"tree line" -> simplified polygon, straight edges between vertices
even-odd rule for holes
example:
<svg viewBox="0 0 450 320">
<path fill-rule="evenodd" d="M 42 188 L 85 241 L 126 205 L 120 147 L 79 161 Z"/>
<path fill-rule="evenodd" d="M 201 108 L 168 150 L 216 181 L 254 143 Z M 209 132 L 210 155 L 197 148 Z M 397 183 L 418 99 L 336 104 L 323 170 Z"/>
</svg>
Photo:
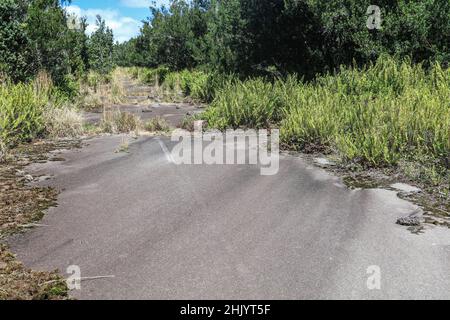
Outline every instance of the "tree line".
<svg viewBox="0 0 450 320">
<path fill-rule="evenodd" d="M 446 68 L 450 59 L 450 0 L 377 0 L 381 21 L 381 28 L 367 28 L 367 21 L 372 13 L 367 12 L 372 0 L 184 0 L 172 0 L 168 7 L 150 7 L 149 17 L 143 24 L 138 36 L 122 44 L 114 43 L 112 30 L 107 27 L 101 17 L 97 18 L 97 31 L 90 36 L 86 35 L 87 19 L 70 16 L 63 8 L 71 0 L 0 0 L 0 73 L 14 82 L 27 81 L 43 70 L 50 74 L 56 85 L 69 90 L 72 79 L 78 78 L 91 69 L 106 74 L 116 65 L 150 67 L 165 66 L 172 70 L 199 68 L 243 75 L 267 75 L 278 76 L 296 72 L 307 79 L 321 73 L 331 72 L 343 65 L 365 65 L 376 60 L 385 53 L 401 58 L 409 57 L 415 63 L 422 62 L 426 65 L 437 60 Z"/>
<path fill-rule="evenodd" d="M 368 28 L 367 22 L 373 12 L 367 12 L 373 1 L 368 0 L 212 0 L 173 0 L 169 7 L 151 7 L 150 17 L 145 21 L 138 37 L 115 47 L 115 55 L 117 63 L 124 66 L 154 67 L 163 65 L 175 70 L 198 67 L 203 67 L 224 72 L 245 75 L 281 75 L 294 72 L 309 79 L 317 74 L 335 70 L 342 65 L 364 65 L 377 60 L 382 54 L 389 54 L 402 59 L 408 56 L 414 63 L 423 62 L 427 64 L 436 61 L 447 67 L 450 57 L 450 0 L 377 0 L 381 22 L 381 28 Z"/>
<path fill-rule="evenodd" d="M 106 26 L 101 17 L 97 17 L 97 30 L 90 36 L 86 35 L 86 29 L 88 25 L 85 18 L 72 16 L 65 11 L 64 6 L 71 1 L 45 0 L 0 0 L 0 74 L 14 82 L 28 81 L 36 76 L 39 72 L 44 71 L 50 75 L 56 85 L 63 89 L 70 90 L 71 81 L 81 78 L 89 69 L 104 73 L 109 72 L 114 65 L 113 56 L 114 39 L 112 30 Z"/>
</svg>

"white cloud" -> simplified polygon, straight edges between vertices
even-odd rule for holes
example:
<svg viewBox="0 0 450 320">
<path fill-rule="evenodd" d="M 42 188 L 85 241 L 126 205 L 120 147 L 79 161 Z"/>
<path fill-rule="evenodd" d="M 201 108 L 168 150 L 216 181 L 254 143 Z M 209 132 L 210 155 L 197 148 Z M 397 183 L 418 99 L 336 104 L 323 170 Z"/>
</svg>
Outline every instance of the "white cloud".
<svg viewBox="0 0 450 320">
<path fill-rule="evenodd" d="M 89 25 L 87 29 L 87 33 L 90 34 L 94 32 L 97 28 L 96 23 L 96 16 L 99 15 L 105 20 L 106 25 L 112 29 L 114 34 L 115 40 L 122 43 L 139 34 L 141 22 L 137 20 L 130 17 L 126 17 L 121 15 L 119 11 L 111 9 L 82 9 L 78 6 L 74 5 L 66 6 L 67 13 L 74 14 L 79 17 L 86 17 Z M 132 0 L 137 1 L 139 0 Z"/>
<path fill-rule="evenodd" d="M 167 6 L 169 4 L 169 0 L 125 0 L 121 0 L 121 4 L 126 7 L 133 8 L 148 8 L 154 4 L 155 1 L 157 6 L 158 6 L 163 4 Z"/>
</svg>

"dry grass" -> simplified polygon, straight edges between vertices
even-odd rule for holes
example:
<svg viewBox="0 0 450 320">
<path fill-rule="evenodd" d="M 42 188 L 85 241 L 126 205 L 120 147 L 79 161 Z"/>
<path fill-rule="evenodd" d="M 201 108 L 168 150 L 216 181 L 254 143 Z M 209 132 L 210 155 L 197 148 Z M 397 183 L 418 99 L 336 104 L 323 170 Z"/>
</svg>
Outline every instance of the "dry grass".
<svg viewBox="0 0 450 320">
<path fill-rule="evenodd" d="M 0 300 L 64 300 L 68 299 L 68 291 L 66 283 L 56 272 L 49 273 L 33 271 L 24 267 L 8 249 L 5 245 L 0 244 Z"/>
<path fill-rule="evenodd" d="M 122 84 L 122 79 L 128 75 L 125 70 L 121 68 L 116 68 L 111 74 L 105 75 L 101 75 L 97 73 L 91 72 L 83 82 L 81 86 L 81 96 L 80 107 L 88 111 L 102 109 L 102 108 L 123 102 L 125 94 L 125 90 Z"/>
<path fill-rule="evenodd" d="M 150 132 L 169 132 L 170 130 L 170 126 L 164 118 L 160 117 L 156 117 L 148 121 L 145 125 L 145 130 L 149 131 Z"/>
<path fill-rule="evenodd" d="M 27 269 L 23 266 L 1 241 L 5 236 L 32 226 L 41 219 L 46 209 L 55 204 L 57 191 L 49 188 L 28 187 L 25 183 L 26 172 L 24 168 L 31 163 L 48 159 L 48 152 L 54 150 L 78 145 L 78 143 L 61 141 L 52 143 L 40 143 L 22 145 L 10 151 L 7 161 L 0 165 L 0 283 L 0 300 L 53 300 L 68 299 L 68 291 L 65 281 L 55 272 L 38 272 Z"/>
<path fill-rule="evenodd" d="M 126 112 L 122 112 L 117 108 L 110 110 L 105 109 L 103 113 L 103 118 L 101 124 L 102 131 L 113 134 L 122 133 L 129 133 L 138 130 L 141 126 L 141 122 L 138 116 Z"/>
<path fill-rule="evenodd" d="M 7 154 L 7 150 L 6 146 L 0 137 L 0 163 L 2 163 L 5 159 Z"/>
<path fill-rule="evenodd" d="M 83 119 L 80 113 L 74 109 L 66 106 L 60 108 L 46 108 L 44 112 L 44 124 L 46 132 L 50 138 L 76 137 L 82 135 L 84 131 L 83 124 Z"/>
<path fill-rule="evenodd" d="M 129 153 L 129 141 L 124 137 L 123 136 L 121 142 L 119 146 L 116 150 L 115 153 Z"/>
<path fill-rule="evenodd" d="M 180 126 L 180 128 L 190 132 L 193 132 L 195 128 L 195 122 L 197 119 L 196 117 L 192 116 L 188 116 L 184 118 Z"/>
</svg>

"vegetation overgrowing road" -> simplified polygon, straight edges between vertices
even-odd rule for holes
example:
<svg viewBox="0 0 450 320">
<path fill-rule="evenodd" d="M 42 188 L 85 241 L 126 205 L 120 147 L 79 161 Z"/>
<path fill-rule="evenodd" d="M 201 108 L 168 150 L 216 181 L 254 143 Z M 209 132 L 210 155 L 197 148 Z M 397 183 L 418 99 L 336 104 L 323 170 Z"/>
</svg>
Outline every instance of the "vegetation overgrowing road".
<svg viewBox="0 0 450 320">
<path fill-rule="evenodd" d="M 359 0 L 344 4 L 339 0 L 327 1 L 305 0 L 285 1 L 279 0 L 261 1 L 256 4 L 240 0 L 218 1 L 171 1 L 171 8 L 151 7 L 151 18 L 143 24 L 140 34 L 127 42 L 115 44 L 113 32 L 99 16 L 96 31 L 87 36 L 85 19 L 69 15 L 59 0 L 5 0 L 0 3 L 0 299 L 68 299 L 65 281 L 55 272 L 34 272 L 21 265 L 5 244 L 6 237 L 38 226 L 48 208 L 57 204 L 57 190 L 42 186 L 50 176 L 31 176 L 27 170 L 31 164 L 63 161 L 60 150 L 86 146 L 81 141 L 97 136 L 108 145 L 121 135 L 115 150 L 118 154 L 129 153 L 136 141 L 150 147 L 156 165 L 160 155 L 149 136 L 165 136 L 177 127 L 193 131 L 195 120 L 204 120 L 205 129 L 280 129 L 282 151 L 341 176 L 347 186 L 356 190 L 382 187 L 398 191 L 399 196 L 420 206 L 425 213 L 420 221 L 412 220 L 409 230 L 419 235 L 434 226 L 447 230 L 450 225 L 450 42 L 450 5 L 448 1 L 426 0 L 402 1 L 382 6 L 383 28 L 366 28 L 368 0 Z M 238 188 L 245 183 L 228 171 L 223 171 L 231 177 L 227 183 Z M 315 186 L 316 181 L 300 170 L 308 182 Z M 289 159 L 285 164 L 293 171 L 295 160 Z M 95 154 L 86 154 L 86 159 L 100 161 Z M 306 187 L 292 182 L 299 189 L 309 193 Z M 277 219 L 263 209 L 266 219 Z M 102 167 L 100 171 L 111 174 L 109 167 Z M 138 153 L 131 161 L 142 158 L 144 154 Z M 401 182 L 412 186 L 395 188 Z M 124 170 L 129 167 L 118 160 Z M 155 173 L 154 179 L 164 179 Z M 254 178 L 249 170 L 244 173 Z"/>
<path fill-rule="evenodd" d="M 85 94 L 76 102 L 83 106 L 82 110 L 68 109 L 53 114 L 56 116 L 45 118 L 43 126 L 48 130 L 46 139 L 35 140 L 30 143 L 21 143 L 5 153 L 0 168 L 1 207 L 0 212 L 0 299 L 68 299 L 68 293 L 65 281 L 58 272 L 37 272 L 24 267 L 2 242 L 10 235 L 41 226 L 40 221 L 48 208 L 56 205 L 57 191 L 49 187 L 32 186 L 29 184 L 50 179 L 49 175 L 33 176 L 26 171 L 29 165 L 39 163 L 65 161 L 60 154 L 62 150 L 82 147 L 82 140 L 93 136 L 107 134 L 128 134 L 132 137 L 149 134 L 165 135 L 173 129 L 190 123 L 187 119 L 201 111 L 202 105 L 186 102 L 163 103 L 155 96 L 157 88 L 142 84 L 135 80 L 123 70 L 115 70 L 111 76 L 111 80 L 104 81 L 96 74 L 92 74 L 91 84 L 86 85 Z M 128 142 L 124 142 L 116 147 L 118 152 L 127 151 Z M 37 87 L 53 86 L 45 83 L 33 85 Z"/>
<path fill-rule="evenodd" d="M 169 76 L 175 80 L 159 83 L 161 70 L 119 69 L 113 72 L 112 81 L 117 88 L 118 95 L 111 99 L 111 88 L 100 88 L 111 84 L 100 84 L 97 89 L 98 99 L 104 105 L 90 106 L 78 115 L 89 126 L 84 126 L 85 137 L 105 134 L 118 134 L 131 133 L 130 137 L 137 138 L 141 135 L 156 132 L 163 134 L 169 133 L 172 128 L 181 127 L 192 130 L 192 120 L 203 118 L 212 122 L 210 114 L 218 107 L 213 104 L 207 109 L 206 114 L 199 113 L 202 109 L 191 101 L 200 101 L 198 92 L 187 98 L 186 93 L 196 91 L 182 86 L 192 86 L 201 92 L 205 89 L 200 84 L 191 82 L 204 81 L 206 74 L 192 76 L 188 73 L 174 73 Z M 30 187 L 26 184 L 33 181 L 45 181 L 48 177 L 41 178 L 30 176 L 26 171 L 26 165 L 37 162 L 44 162 L 48 160 L 59 161 L 64 160 L 57 154 L 48 155 L 50 151 L 67 148 L 78 147 L 79 143 L 75 140 L 67 139 L 48 141 L 38 141 L 30 145 L 25 144 L 15 148 L 9 153 L 7 162 L 2 167 L 2 198 L 7 205 L 2 207 L 1 214 L 3 235 L 40 226 L 39 221 L 46 209 L 55 203 L 57 194 L 52 188 Z M 445 192 L 445 185 L 439 184 L 434 185 L 409 177 L 397 167 L 386 167 L 381 169 L 371 168 L 357 162 L 349 162 L 339 157 L 339 153 L 334 153 L 323 146 L 317 145 L 310 150 L 305 160 L 326 157 L 331 160 L 324 163 L 326 168 L 344 176 L 350 187 L 371 187 L 383 186 L 390 187 L 395 181 L 414 182 L 424 187 L 421 193 L 402 193 L 420 204 L 427 204 L 426 223 L 448 226 L 448 205 L 445 194 L 441 198 L 439 192 Z M 6 246 L 2 245 L 2 298 L 39 299 L 67 299 L 67 291 L 65 283 L 57 273 L 35 272 L 22 267 L 8 250 Z M 411 231 L 417 233 L 425 230 L 423 222 L 418 226 L 410 226 Z M 125 145 L 117 145 L 118 151 L 129 152 L 129 141 Z M 253 94 L 245 94 L 242 98 L 249 99 Z M 234 92 L 239 96 L 238 89 L 233 87 Z M 86 95 L 88 102 L 93 97 Z M 152 74 L 150 83 L 146 79 Z M 90 95 L 96 95 L 95 91 L 91 91 Z M 236 86 L 236 79 L 232 85 Z M 261 90 L 259 97 L 263 94 Z"/>
</svg>

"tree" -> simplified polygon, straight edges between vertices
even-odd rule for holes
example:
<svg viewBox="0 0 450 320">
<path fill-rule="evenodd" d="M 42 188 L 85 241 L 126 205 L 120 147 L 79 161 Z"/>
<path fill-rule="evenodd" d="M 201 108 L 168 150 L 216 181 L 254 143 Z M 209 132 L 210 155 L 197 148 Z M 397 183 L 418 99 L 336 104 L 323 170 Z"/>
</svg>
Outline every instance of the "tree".
<svg viewBox="0 0 450 320">
<path fill-rule="evenodd" d="M 113 61 L 114 39 L 113 33 L 111 29 L 107 27 L 105 21 L 100 17 L 102 16 L 97 16 L 97 22 L 96 20 L 97 29 L 91 36 L 88 41 L 89 63 L 90 68 L 101 73 L 105 74 L 110 72 L 114 66 Z"/>
<path fill-rule="evenodd" d="M 201 0 L 195 0 L 188 2 L 181 0 L 173 0 L 169 8 L 163 7 L 151 7 L 151 18 L 145 21 L 141 30 L 141 34 L 136 40 L 136 49 L 144 54 L 142 56 L 143 63 L 147 66 L 165 65 L 175 70 L 190 68 L 203 63 L 207 60 L 205 53 L 205 36 L 207 32 L 207 17 L 209 5 L 209 1 Z"/>
<path fill-rule="evenodd" d="M 70 70 L 72 74 L 78 77 L 82 76 L 89 68 L 88 36 L 86 34 L 86 30 L 88 25 L 85 17 L 80 18 L 75 16 L 69 16 L 69 31 L 67 37 L 67 42 L 70 44 L 69 49 Z"/>
<path fill-rule="evenodd" d="M 58 0 L 32 0 L 29 5 L 26 20 L 26 30 L 28 35 L 31 40 L 31 49 L 33 53 L 33 62 L 31 65 L 35 74 L 43 69 L 48 72 L 52 77 L 56 84 L 64 84 L 66 80 L 66 75 L 70 73 L 70 49 L 73 44 L 68 41 L 69 30 L 66 15 Z"/>
<path fill-rule="evenodd" d="M 32 73 L 29 66 L 32 60 L 32 56 L 30 50 L 30 40 L 26 32 L 26 26 L 24 22 L 26 17 L 26 5 L 23 1 L 7 0 L 2 0 L 0 3 L 0 73 L 5 73 L 12 81 L 23 81 L 29 78 Z"/>
</svg>

